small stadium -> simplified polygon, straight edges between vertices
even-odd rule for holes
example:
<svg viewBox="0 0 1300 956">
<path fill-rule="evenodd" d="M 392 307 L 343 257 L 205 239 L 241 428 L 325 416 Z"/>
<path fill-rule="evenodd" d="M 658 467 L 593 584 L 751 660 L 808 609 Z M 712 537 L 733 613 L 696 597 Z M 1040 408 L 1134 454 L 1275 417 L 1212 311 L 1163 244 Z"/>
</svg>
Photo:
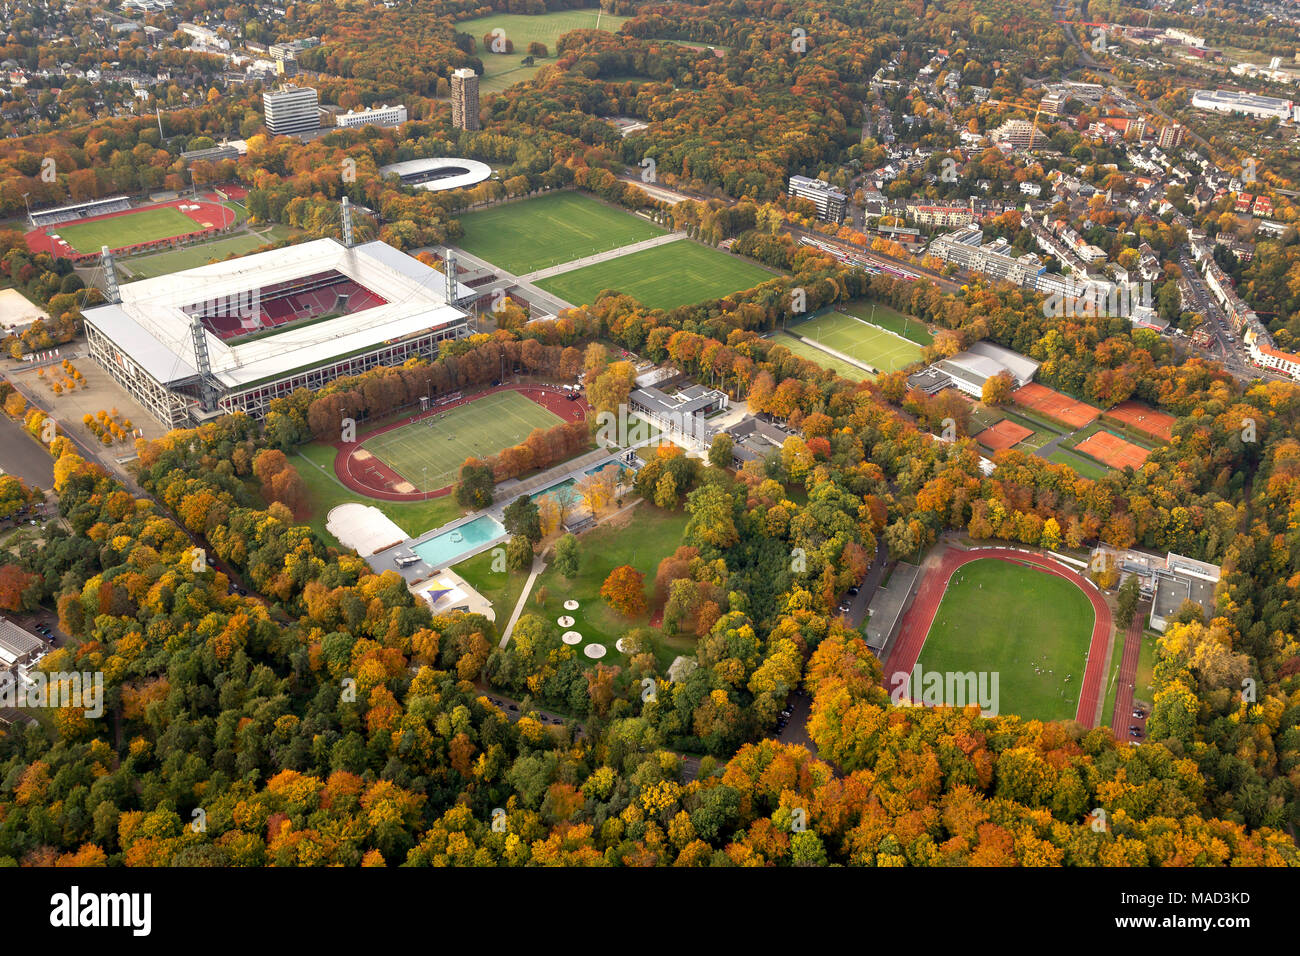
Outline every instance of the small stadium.
<svg viewBox="0 0 1300 956">
<path fill-rule="evenodd" d="M 484 459 L 525 440 L 535 428 L 547 429 L 563 422 L 584 419 L 588 406 L 578 393 L 547 385 L 503 385 L 474 395 L 447 395 L 427 410 L 386 425 L 358 438 L 356 445 L 341 445 L 334 467 L 340 480 L 354 492 L 385 500 L 414 500 L 448 494 L 467 458 Z"/>
<path fill-rule="evenodd" d="M 906 614 L 885 665 L 885 677 L 892 687 L 896 675 L 920 672 L 997 674 L 998 712 L 1037 720 L 1078 720 L 1087 726 L 1094 726 L 1101 699 L 1105 659 L 1113 631 L 1112 615 L 1102 595 L 1076 572 L 1042 555 L 1012 548 L 988 547 L 970 550 L 948 549 L 933 565 L 928 563 L 914 602 Z"/>
<path fill-rule="evenodd" d="M 81 264 L 98 258 L 105 245 L 116 255 L 129 255 L 162 249 L 215 236 L 230 231 L 240 224 L 240 214 L 226 202 L 243 196 L 243 191 L 232 189 L 209 192 L 200 197 L 178 199 L 146 206 L 132 206 L 130 198 L 121 196 L 72 204 L 31 213 L 29 224 L 33 227 L 25 236 L 28 247 L 34 252 L 45 252 Z"/>
</svg>

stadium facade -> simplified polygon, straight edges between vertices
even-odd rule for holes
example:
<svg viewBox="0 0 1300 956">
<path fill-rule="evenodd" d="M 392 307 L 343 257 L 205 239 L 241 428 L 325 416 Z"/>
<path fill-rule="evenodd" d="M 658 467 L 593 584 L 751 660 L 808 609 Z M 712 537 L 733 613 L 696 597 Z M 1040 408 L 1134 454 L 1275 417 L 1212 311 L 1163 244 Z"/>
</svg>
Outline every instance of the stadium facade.
<svg viewBox="0 0 1300 956">
<path fill-rule="evenodd" d="M 386 165 L 379 169 L 381 176 L 396 175 L 404 185 L 431 191 L 440 191 L 468 187 L 489 179 L 492 174 L 491 167 L 481 161 L 463 158 L 439 157 L 408 160 Z"/>
<path fill-rule="evenodd" d="M 412 358 L 435 358 L 442 343 L 469 334 L 468 314 L 456 304 L 474 294 L 459 282 L 450 296 L 444 275 L 379 240 L 349 247 L 333 239 L 321 239 L 120 286 L 119 300 L 84 311 L 90 356 L 167 428 L 191 426 L 225 413 L 242 412 L 261 420 L 274 400 L 301 388 L 319 389 L 332 380 L 382 366 L 397 366 Z"/>
</svg>

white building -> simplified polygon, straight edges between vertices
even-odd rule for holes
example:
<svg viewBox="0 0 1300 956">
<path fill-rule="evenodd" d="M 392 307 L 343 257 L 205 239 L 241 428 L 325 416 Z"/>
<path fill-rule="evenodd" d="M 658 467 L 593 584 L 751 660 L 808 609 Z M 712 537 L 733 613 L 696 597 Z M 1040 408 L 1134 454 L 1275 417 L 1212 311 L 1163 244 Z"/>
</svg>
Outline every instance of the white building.
<svg viewBox="0 0 1300 956">
<path fill-rule="evenodd" d="M 1285 121 L 1296 117 L 1297 113 L 1292 101 L 1273 97 L 1219 89 L 1221 90 L 1199 90 L 1194 93 L 1191 102 L 1194 107 L 1222 113 L 1234 113 L 1266 119 L 1273 118 Z"/>
<path fill-rule="evenodd" d="M 404 105 L 392 106 L 381 105 L 370 109 L 350 111 L 336 115 L 336 125 L 341 128 L 355 128 L 367 125 L 373 125 L 389 127 L 401 125 L 407 121 L 407 110 Z"/>
<path fill-rule="evenodd" d="M 263 99 L 266 129 L 273 135 L 291 135 L 312 132 L 320 128 L 318 93 L 315 89 L 308 87 L 287 86 L 279 90 L 264 92 Z"/>
<path fill-rule="evenodd" d="M 818 218 L 834 222 L 842 222 L 846 213 L 847 199 L 845 193 L 823 180 L 793 174 L 789 179 L 788 190 L 790 196 L 808 199 L 816 206 Z"/>
</svg>

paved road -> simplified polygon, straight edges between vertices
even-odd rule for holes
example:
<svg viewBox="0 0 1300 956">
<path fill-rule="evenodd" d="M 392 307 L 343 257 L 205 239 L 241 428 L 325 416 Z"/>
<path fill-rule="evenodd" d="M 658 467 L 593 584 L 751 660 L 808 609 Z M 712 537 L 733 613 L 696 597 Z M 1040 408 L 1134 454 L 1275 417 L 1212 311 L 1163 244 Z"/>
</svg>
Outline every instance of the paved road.
<svg viewBox="0 0 1300 956">
<path fill-rule="evenodd" d="M 46 491 L 53 490 L 53 461 L 48 452 L 17 424 L 6 416 L 0 415 L 0 467 L 5 473 L 17 476 L 29 487 L 37 487 Z"/>
<path fill-rule="evenodd" d="M 853 628 L 861 628 L 867 617 L 867 609 L 872 598 L 878 589 L 887 564 L 887 548 L 879 545 L 876 554 L 860 587 L 859 593 L 851 601 L 850 609 L 844 617 Z"/>
<path fill-rule="evenodd" d="M 685 233 L 675 232 L 658 236 L 539 270 L 517 277 L 517 281 L 524 283 L 532 283 L 558 275 L 603 262 L 684 239 Z"/>
</svg>

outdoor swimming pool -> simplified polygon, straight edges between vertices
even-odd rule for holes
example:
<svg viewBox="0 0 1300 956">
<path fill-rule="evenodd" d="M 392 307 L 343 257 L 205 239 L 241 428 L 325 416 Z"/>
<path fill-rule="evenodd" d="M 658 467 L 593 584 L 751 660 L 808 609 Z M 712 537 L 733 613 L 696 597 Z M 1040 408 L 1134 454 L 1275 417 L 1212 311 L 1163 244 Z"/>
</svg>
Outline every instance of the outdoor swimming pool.
<svg viewBox="0 0 1300 956">
<path fill-rule="evenodd" d="M 432 568 L 444 568 L 456 563 L 464 555 L 506 534 L 504 526 L 490 515 L 484 515 L 414 546 L 415 553 Z"/>
</svg>

